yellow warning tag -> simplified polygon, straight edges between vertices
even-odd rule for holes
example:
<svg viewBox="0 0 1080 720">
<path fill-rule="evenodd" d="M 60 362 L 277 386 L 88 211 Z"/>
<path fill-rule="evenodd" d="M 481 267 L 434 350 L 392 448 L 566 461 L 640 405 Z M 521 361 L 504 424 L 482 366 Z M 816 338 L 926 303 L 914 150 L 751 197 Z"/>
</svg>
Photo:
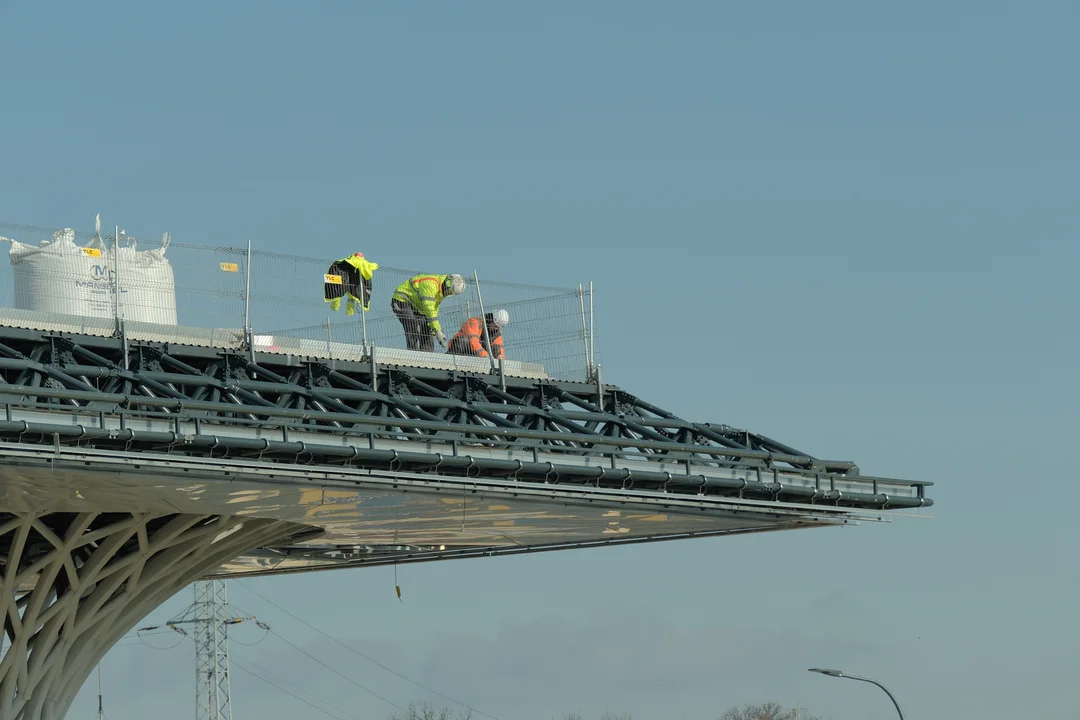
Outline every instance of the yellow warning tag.
<svg viewBox="0 0 1080 720">
<path fill-rule="evenodd" d="M 237 263 L 222 262 L 220 265 L 221 270 L 225 272 L 239 272 L 239 267 Z"/>
<path fill-rule="evenodd" d="M 96 248 L 83 247 L 82 250 L 86 256 L 93 257 L 101 257 L 101 250 Z"/>
<path fill-rule="evenodd" d="M 324 282 L 330 284 L 342 284 L 342 278 L 340 275 L 324 274 Z"/>
</svg>

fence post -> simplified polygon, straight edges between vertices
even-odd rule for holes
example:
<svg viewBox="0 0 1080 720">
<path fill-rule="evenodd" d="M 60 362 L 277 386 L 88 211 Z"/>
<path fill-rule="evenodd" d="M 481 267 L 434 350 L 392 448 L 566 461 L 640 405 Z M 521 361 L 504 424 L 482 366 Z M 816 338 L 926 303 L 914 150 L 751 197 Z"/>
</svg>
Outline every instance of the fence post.
<svg viewBox="0 0 1080 720">
<path fill-rule="evenodd" d="M 360 306 L 361 304 L 362 336 L 362 343 L 365 348 L 367 348 L 368 342 L 366 318 L 367 310 L 364 305 L 363 290 L 363 283 L 368 281 L 364 281 L 361 275 L 361 299 Z"/>
<path fill-rule="evenodd" d="M 114 317 L 118 332 L 121 328 L 120 289 L 120 267 L 119 260 L 120 256 L 119 235 L 120 232 L 117 224 L 114 228 L 114 276 L 113 280 L 114 288 Z"/>
<path fill-rule="evenodd" d="M 584 301 L 583 286 L 579 283 L 578 291 L 582 325 L 582 337 L 584 345 L 586 368 L 586 382 L 592 378 L 592 367 L 590 359 L 590 352 L 588 328 L 586 322 L 585 306 Z"/>
<path fill-rule="evenodd" d="M 594 317 L 593 309 L 594 307 L 594 298 L 593 281 L 589 280 L 589 331 L 590 335 L 589 348 L 590 355 L 589 359 L 590 365 L 594 368 L 596 367 L 595 354 L 595 340 Z"/>
<path fill-rule="evenodd" d="M 247 253 L 245 267 L 245 290 L 244 297 L 245 301 L 244 318 L 244 334 L 246 343 L 248 347 L 249 359 L 253 364 L 255 361 L 255 355 L 253 335 L 250 320 L 250 295 L 251 279 L 252 245 L 250 238 L 247 242 Z"/>
<path fill-rule="evenodd" d="M 121 336 L 122 354 L 123 370 L 129 370 L 129 344 L 126 332 L 126 325 L 121 321 Z"/>
<path fill-rule="evenodd" d="M 245 335 L 250 345 L 251 342 L 250 307 L 251 264 L 252 254 L 251 240 L 247 240 L 247 252 L 245 268 L 245 294 L 244 325 Z"/>
<path fill-rule="evenodd" d="M 113 280 L 114 290 L 114 313 L 117 331 L 121 340 L 122 362 L 124 371 L 129 368 L 129 346 L 126 331 L 126 324 L 123 317 L 120 300 L 120 265 L 119 228 L 116 224 L 114 239 L 114 276 Z"/>
<path fill-rule="evenodd" d="M 373 392 L 378 392 L 378 367 L 376 357 L 375 343 L 370 346 L 369 355 L 371 371 L 371 388 Z"/>
<path fill-rule="evenodd" d="M 477 273 L 474 268 L 473 273 L 477 296 L 480 309 L 480 321 L 484 343 L 487 350 L 492 373 L 496 368 L 487 326 L 486 317 Z"/>
</svg>

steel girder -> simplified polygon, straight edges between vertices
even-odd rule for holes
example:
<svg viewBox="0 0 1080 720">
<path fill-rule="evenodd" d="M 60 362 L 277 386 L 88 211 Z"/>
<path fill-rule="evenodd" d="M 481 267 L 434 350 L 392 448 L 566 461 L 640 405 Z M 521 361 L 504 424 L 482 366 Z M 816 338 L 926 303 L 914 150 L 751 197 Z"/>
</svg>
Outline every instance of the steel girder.
<svg viewBox="0 0 1080 720">
<path fill-rule="evenodd" d="M 737 494 L 741 497 L 875 509 L 928 506 L 923 482 L 898 481 L 913 491 L 900 497 L 878 492 L 874 478 L 863 477 L 853 462 L 821 460 L 762 435 L 724 425 L 688 422 L 613 385 L 506 377 L 189 346 L 127 342 L 122 339 L 0 328 L 0 408 L 7 408 L 7 421 L 0 420 L 0 438 L 31 442 L 81 443 L 99 447 L 239 456 L 376 467 L 462 476 L 473 474 L 651 489 L 692 494 Z M 118 416 L 123 420 L 150 418 L 175 422 L 174 432 L 122 431 L 59 423 L 46 426 L 13 420 L 12 407 Z M 567 464 L 478 459 L 457 450 L 471 447 L 502 448 L 565 456 Z M 214 428 L 242 426 L 279 431 L 278 439 L 223 438 Z M 289 435 L 312 432 L 356 438 L 349 446 L 296 441 Z M 750 480 L 721 482 L 700 473 L 711 468 L 745 469 Z M 818 479 L 812 488 L 784 486 L 777 472 L 796 472 Z M 415 445 L 415 453 L 376 449 L 375 438 L 405 439 Z M 650 461 L 670 469 L 630 471 L 619 466 L 626 459 Z M 866 492 L 837 491 L 832 486 L 837 479 L 865 482 Z M 424 449 L 432 442 L 449 443 L 455 450 L 448 456 Z M 194 423 L 195 433 L 180 433 L 181 422 Z M 585 457 L 604 461 L 582 464 Z"/>
</svg>

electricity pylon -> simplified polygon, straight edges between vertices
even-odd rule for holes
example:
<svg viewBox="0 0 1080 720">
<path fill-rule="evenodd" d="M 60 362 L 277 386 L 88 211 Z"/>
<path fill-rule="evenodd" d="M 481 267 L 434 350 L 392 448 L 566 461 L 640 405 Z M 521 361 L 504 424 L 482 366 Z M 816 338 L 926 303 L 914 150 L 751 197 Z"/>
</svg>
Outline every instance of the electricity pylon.
<svg viewBox="0 0 1080 720">
<path fill-rule="evenodd" d="M 173 620 L 167 622 L 168 626 L 184 634 L 189 634 L 180 626 L 191 625 L 196 655 L 196 720 L 231 720 L 228 644 L 228 627 L 253 618 L 231 616 L 228 604 L 226 582 L 222 580 L 207 580 L 194 583 L 194 603 Z"/>
</svg>

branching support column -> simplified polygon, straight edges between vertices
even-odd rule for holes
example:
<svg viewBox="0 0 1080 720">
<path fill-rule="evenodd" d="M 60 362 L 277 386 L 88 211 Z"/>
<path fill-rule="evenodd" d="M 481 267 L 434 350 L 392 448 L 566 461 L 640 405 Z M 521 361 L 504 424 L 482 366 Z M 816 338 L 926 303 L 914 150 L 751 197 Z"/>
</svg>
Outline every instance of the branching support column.
<svg viewBox="0 0 1080 720">
<path fill-rule="evenodd" d="M 160 604 L 193 581 L 252 548 L 280 541 L 302 530 L 299 526 L 282 521 L 212 515 L 182 514 L 157 515 L 124 513 L 0 513 L 0 604 L 4 625 L 4 648 L 0 662 L 0 720 L 61 720 L 90 672 L 113 644 Z"/>
</svg>

